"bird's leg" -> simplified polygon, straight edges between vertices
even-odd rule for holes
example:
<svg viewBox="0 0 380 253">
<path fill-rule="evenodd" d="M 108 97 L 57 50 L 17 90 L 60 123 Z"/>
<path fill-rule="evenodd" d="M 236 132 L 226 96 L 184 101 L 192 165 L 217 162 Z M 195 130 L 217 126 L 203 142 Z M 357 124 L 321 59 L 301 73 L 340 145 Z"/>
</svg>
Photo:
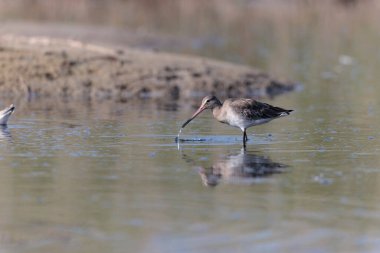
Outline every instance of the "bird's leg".
<svg viewBox="0 0 380 253">
<path fill-rule="evenodd" d="M 245 143 L 248 139 L 246 132 L 246 129 L 244 129 L 243 134 L 243 139 Z"/>
<path fill-rule="evenodd" d="M 246 129 L 244 129 L 243 132 L 243 145 L 244 149 L 246 146 L 246 142 L 248 138 L 247 139 Z"/>
</svg>

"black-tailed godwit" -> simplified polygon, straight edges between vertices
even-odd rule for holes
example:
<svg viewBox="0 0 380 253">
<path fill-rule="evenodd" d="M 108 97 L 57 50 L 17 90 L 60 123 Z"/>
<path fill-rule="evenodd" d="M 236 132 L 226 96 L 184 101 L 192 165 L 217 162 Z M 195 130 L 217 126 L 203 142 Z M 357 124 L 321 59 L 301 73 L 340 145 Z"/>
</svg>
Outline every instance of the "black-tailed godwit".
<svg viewBox="0 0 380 253">
<path fill-rule="evenodd" d="M 178 142 L 179 140 L 179 135 L 184 127 L 194 119 L 198 115 L 206 109 L 211 109 L 215 119 L 222 123 L 224 123 L 234 127 L 240 128 L 243 132 L 243 141 L 244 147 L 248 139 L 246 132 L 247 128 L 266 123 L 277 118 L 289 115 L 294 110 L 289 110 L 273 106 L 266 103 L 259 102 L 253 99 L 247 99 L 243 98 L 235 99 L 227 99 L 222 103 L 214 96 L 206 96 L 202 101 L 201 105 L 197 111 L 193 115 L 193 116 L 184 123 L 181 128 L 178 135 Z"/>
</svg>

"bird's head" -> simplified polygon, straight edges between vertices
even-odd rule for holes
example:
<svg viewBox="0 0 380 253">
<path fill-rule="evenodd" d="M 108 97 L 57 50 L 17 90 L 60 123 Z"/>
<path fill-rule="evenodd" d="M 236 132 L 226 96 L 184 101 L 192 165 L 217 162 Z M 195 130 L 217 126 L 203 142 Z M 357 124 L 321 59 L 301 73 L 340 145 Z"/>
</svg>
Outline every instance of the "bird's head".
<svg viewBox="0 0 380 253">
<path fill-rule="evenodd" d="M 213 96 L 207 96 L 203 98 L 202 101 L 200 108 L 200 109 L 203 108 L 203 110 L 208 109 L 212 109 L 221 104 L 217 97 Z"/>
<path fill-rule="evenodd" d="M 198 115 L 202 112 L 207 109 L 213 109 L 216 107 L 221 105 L 221 102 L 214 96 L 207 96 L 202 99 L 202 101 L 201 105 L 198 109 L 193 115 L 192 117 L 185 122 L 182 126 L 183 129 L 191 120 L 192 120 Z"/>
</svg>

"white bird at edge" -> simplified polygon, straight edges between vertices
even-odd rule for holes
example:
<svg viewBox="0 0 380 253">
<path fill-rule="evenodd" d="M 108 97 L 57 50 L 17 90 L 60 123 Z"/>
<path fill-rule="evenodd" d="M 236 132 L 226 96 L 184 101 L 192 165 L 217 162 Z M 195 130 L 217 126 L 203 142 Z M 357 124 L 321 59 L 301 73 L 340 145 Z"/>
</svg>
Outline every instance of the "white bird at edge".
<svg viewBox="0 0 380 253">
<path fill-rule="evenodd" d="M 1 111 L 0 112 L 0 125 L 7 125 L 8 120 L 11 115 L 14 112 L 15 108 L 15 107 L 12 103 L 10 106 Z"/>
</svg>

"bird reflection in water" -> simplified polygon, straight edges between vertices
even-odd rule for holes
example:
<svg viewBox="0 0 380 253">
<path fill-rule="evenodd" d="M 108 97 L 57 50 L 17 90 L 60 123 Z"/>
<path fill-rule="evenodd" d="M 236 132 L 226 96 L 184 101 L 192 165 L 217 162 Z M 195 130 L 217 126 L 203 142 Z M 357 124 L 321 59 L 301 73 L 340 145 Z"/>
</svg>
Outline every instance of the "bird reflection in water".
<svg viewBox="0 0 380 253">
<path fill-rule="evenodd" d="M 12 141 L 12 137 L 8 127 L 5 125 L 0 125 L 0 141 L 7 141 L 11 142 Z"/>
<path fill-rule="evenodd" d="M 267 156 L 260 155 L 256 153 L 251 153 L 242 148 L 240 153 L 229 155 L 213 163 L 212 167 L 201 167 L 199 171 L 203 184 L 207 186 L 215 186 L 222 182 L 236 184 L 252 184 L 257 178 L 264 177 L 279 173 L 283 173 L 288 166 L 280 163 L 274 162 Z"/>
</svg>

